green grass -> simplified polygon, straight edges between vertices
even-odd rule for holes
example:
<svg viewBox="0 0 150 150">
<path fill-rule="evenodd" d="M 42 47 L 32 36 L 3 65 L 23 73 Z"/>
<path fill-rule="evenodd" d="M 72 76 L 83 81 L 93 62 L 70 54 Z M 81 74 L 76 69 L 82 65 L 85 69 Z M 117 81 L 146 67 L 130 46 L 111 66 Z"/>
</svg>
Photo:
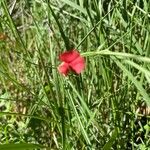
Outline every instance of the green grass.
<svg viewBox="0 0 150 150">
<path fill-rule="evenodd" d="M 101 0 L 32 0 L 19 1 L 1 0 L 0 3 L 0 149 L 14 150 L 33 149 L 55 149 L 73 150 L 77 149 L 86 150 L 133 149 L 145 150 L 150 149 L 150 135 L 149 131 L 150 127 L 150 115 L 149 111 L 150 101 L 150 20 L 150 0 L 133 1 L 119 0 L 121 1 Z M 57 68 L 60 63 L 59 56 L 62 52 L 76 47 L 86 61 L 86 66 L 84 71 L 79 76 L 72 73 L 65 77 L 58 72 Z"/>
</svg>

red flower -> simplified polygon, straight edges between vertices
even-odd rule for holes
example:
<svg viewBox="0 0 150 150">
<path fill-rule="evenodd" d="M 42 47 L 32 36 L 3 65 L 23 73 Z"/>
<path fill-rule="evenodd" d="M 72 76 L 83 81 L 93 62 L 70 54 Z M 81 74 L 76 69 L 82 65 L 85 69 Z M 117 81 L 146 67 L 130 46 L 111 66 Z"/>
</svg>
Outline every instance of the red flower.
<svg viewBox="0 0 150 150">
<path fill-rule="evenodd" d="M 70 50 L 72 51 L 68 51 L 61 54 L 59 58 L 62 62 L 59 66 L 58 69 L 58 71 L 62 74 L 66 76 L 70 70 L 73 70 L 75 73 L 80 74 L 82 70 L 83 70 L 85 66 L 85 62 L 84 58 L 80 56 L 80 53 L 76 50 Z"/>
</svg>

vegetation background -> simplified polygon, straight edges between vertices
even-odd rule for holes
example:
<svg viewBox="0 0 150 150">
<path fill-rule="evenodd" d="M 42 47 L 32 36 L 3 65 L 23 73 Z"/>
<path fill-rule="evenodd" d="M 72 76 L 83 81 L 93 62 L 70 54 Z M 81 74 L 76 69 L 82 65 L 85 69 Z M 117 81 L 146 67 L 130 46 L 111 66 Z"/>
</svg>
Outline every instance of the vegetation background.
<svg viewBox="0 0 150 150">
<path fill-rule="evenodd" d="M 146 150 L 150 149 L 150 111 L 149 107 L 150 103 L 150 7 L 150 0 L 48 0 L 1 0 L 0 3 L 0 150 L 48 149 L 53 150 L 59 149 L 70 150 L 96 150 L 101 149 L 106 150 L 119 149 L 123 150 L 138 149 Z M 57 67 L 60 64 L 59 55 L 63 52 L 72 48 L 76 49 L 86 58 L 86 67 L 83 73 L 79 75 L 72 73 L 65 77 L 58 73 Z"/>
</svg>

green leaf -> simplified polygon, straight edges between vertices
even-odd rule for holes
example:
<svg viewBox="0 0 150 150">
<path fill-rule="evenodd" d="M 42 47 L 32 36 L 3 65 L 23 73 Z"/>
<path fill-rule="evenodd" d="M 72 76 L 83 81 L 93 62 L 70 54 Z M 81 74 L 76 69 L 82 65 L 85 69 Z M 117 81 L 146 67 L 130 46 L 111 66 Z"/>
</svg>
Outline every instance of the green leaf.
<svg viewBox="0 0 150 150">
<path fill-rule="evenodd" d="M 28 150 L 32 149 L 32 150 L 36 148 L 41 148 L 39 149 L 44 148 L 46 148 L 44 146 L 36 144 L 35 144 L 21 143 L 17 144 L 4 144 L 0 145 L 0 150 Z"/>
<path fill-rule="evenodd" d="M 85 14 L 87 14 L 86 10 L 80 6 L 73 2 L 69 0 L 60 0 L 65 3 L 73 8 L 74 8 Z"/>
<path fill-rule="evenodd" d="M 113 131 L 113 132 L 109 141 L 104 145 L 103 150 L 107 150 L 111 149 L 112 146 L 117 137 L 118 133 L 118 128 L 115 128 Z"/>
</svg>

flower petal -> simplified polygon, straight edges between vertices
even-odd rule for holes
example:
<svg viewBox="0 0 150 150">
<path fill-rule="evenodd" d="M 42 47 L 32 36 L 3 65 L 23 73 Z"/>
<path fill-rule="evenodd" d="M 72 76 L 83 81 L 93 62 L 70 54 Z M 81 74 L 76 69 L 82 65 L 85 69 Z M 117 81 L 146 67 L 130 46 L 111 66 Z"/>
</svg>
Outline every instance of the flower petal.
<svg viewBox="0 0 150 150">
<path fill-rule="evenodd" d="M 83 57 L 80 56 L 77 58 L 69 64 L 70 68 L 78 74 L 82 73 L 81 72 L 85 67 L 85 61 Z"/>
<path fill-rule="evenodd" d="M 74 60 L 79 56 L 80 56 L 79 52 L 76 50 L 73 50 L 65 52 L 60 55 L 60 60 L 65 62 L 68 63 L 72 62 Z"/>
<path fill-rule="evenodd" d="M 62 62 L 58 67 L 58 71 L 62 74 L 66 76 L 68 74 L 69 68 L 69 64 L 64 62 Z"/>
</svg>

